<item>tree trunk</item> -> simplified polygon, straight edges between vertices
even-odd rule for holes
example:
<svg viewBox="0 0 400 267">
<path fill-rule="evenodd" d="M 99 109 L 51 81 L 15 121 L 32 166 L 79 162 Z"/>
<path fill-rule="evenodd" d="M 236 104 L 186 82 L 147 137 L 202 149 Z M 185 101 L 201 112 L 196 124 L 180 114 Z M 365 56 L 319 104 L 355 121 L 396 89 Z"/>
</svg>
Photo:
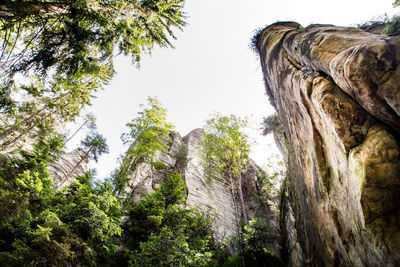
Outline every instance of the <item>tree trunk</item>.
<svg viewBox="0 0 400 267">
<path fill-rule="evenodd" d="M 31 115 L 21 121 L 20 125 L 13 125 L 2 133 L 0 135 L 0 140 L 4 139 L 15 131 L 20 129 L 24 127 L 28 124 L 33 122 L 41 113 L 49 109 L 49 104 L 45 103 L 43 107 Z M 59 102 L 60 100 L 64 100 L 65 98 L 71 94 L 71 92 L 66 93 L 66 94 L 59 97 L 52 102 L 53 106 Z M 53 112 L 49 113 L 52 114 L 59 110 L 56 108 Z"/>
<path fill-rule="evenodd" d="M 242 188 L 241 178 L 238 179 L 239 183 L 239 193 L 241 205 L 242 209 L 243 217 L 245 224 L 248 224 L 248 220 L 247 215 L 245 208 L 243 195 Z"/>
<path fill-rule="evenodd" d="M 231 188 L 231 194 L 234 206 L 236 218 L 237 232 L 239 240 L 239 244 L 240 252 L 242 260 L 242 265 L 245 266 L 244 255 L 244 245 L 243 240 L 241 227 L 239 219 L 239 209 L 237 204 L 237 200 L 235 197 L 234 183 L 233 179 L 231 175 L 229 175 Z"/>
<path fill-rule="evenodd" d="M 87 124 L 89 120 L 86 120 L 71 136 L 66 140 L 65 144 L 67 144 L 80 130 Z"/>
<path fill-rule="evenodd" d="M 88 155 L 91 151 L 93 149 L 93 145 L 85 154 L 80 160 L 74 167 L 72 170 L 65 175 L 65 179 L 67 179 L 76 169 Z"/>
<path fill-rule="evenodd" d="M 12 3 L 0 4 L 0 18 L 14 18 L 12 17 L 24 18 L 33 15 L 58 15 L 67 13 L 69 10 L 68 5 L 63 3 L 37 2 L 27 1 L 29 2 L 18 1 Z"/>
</svg>

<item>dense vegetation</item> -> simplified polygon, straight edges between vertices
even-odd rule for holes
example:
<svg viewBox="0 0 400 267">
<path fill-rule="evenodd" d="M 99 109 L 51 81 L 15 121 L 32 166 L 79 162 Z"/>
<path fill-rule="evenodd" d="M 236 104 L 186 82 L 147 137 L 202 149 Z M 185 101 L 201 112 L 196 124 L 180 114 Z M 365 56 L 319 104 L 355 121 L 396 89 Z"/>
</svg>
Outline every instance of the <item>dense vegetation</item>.
<svg viewBox="0 0 400 267">
<path fill-rule="evenodd" d="M 119 169 L 112 178 L 99 182 L 94 179 L 93 172 L 90 171 L 76 178 L 70 185 L 54 190 L 53 181 L 46 166 L 58 158 L 62 151 L 66 138 L 56 133 L 37 140 L 32 151 L 19 149 L 19 155 L 2 155 L 0 167 L 0 264 L 8 266 L 58 266 L 95 265 L 116 266 L 221 266 L 264 265 L 280 266 L 280 259 L 265 249 L 265 243 L 277 238 L 269 234 L 268 225 L 252 220 L 239 226 L 242 230 L 238 235 L 241 245 L 242 253 L 231 258 L 224 247 L 216 243 L 212 228 L 212 219 L 207 213 L 185 207 L 187 191 L 182 175 L 187 163 L 187 146 L 181 145 L 171 154 L 176 160 L 176 168 L 167 170 L 160 162 L 152 162 L 157 151 L 166 151 L 172 126 L 166 122 L 166 112 L 156 98 L 149 98 L 147 106 L 143 105 L 137 116 L 128 125 L 131 131 L 123 136 L 125 140 L 132 142 Z M 208 121 L 210 133 L 206 135 L 208 155 L 221 175 L 229 174 L 232 180 L 233 197 L 237 197 L 238 180 L 248 161 L 248 145 L 243 134 L 237 126 L 246 122 L 235 116 L 220 116 Z M 140 163 L 147 163 L 156 168 L 165 169 L 166 174 L 164 182 L 155 191 L 136 202 L 132 201 L 133 196 L 125 193 L 129 183 L 128 171 Z M 104 139 L 94 131 L 93 125 L 89 135 L 81 142 L 85 149 L 85 157 L 90 157 L 96 160 L 99 155 L 108 151 Z M 210 130 L 217 125 L 220 131 L 229 129 L 225 136 L 219 135 L 218 143 L 213 138 Z M 222 164 L 225 146 L 229 146 L 232 161 Z"/>
<path fill-rule="evenodd" d="M 203 164 L 206 166 L 205 170 L 208 177 L 216 179 L 223 174 L 229 177 L 232 191 L 232 196 L 236 198 L 236 192 L 238 193 L 241 205 L 241 212 L 237 211 L 242 216 L 245 223 L 249 222 L 244 207 L 242 188 L 241 182 L 242 174 L 248 167 L 250 147 L 248 136 L 242 131 L 247 125 L 247 120 L 234 115 L 224 116 L 217 114 L 216 116 L 208 120 L 204 128 L 204 137 L 201 143 Z"/>
<path fill-rule="evenodd" d="M 172 124 L 168 123 L 166 120 L 166 111 L 157 99 L 149 97 L 147 105 L 141 105 L 138 114 L 131 122 L 127 123 L 127 127 L 130 129 L 129 133 L 122 134 L 121 138 L 125 144 L 131 144 L 125 155 L 121 165 L 115 176 L 115 183 L 120 194 L 123 193 L 129 179 L 128 174 L 140 163 L 145 162 L 154 165 L 153 159 L 157 151 L 166 152 L 168 145 L 169 134 L 173 128 Z"/>
<path fill-rule="evenodd" d="M 244 131 L 248 124 L 248 120 L 234 115 L 225 116 L 220 114 L 216 114 L 206 122 L 203 133 L 204 137 L 200 144 L 201 150 L 202 161 L 205 167 L 205 173 L 211 184 L 214 179 L 220 180 L 224 177 L 229 177 L 227 182 L 230 186 L 232 199 L 235 204 L 236 220 L 238 232 L 236 236 L 237 242 L 233 245 L 237 246 L 240 253 L 230 258 L 225 262 L 225 266 L 281 266 L 281 259 L 266 249 L 266 245 L 270 242 L 277 242 L 277 236 L 271 235 L 270 226 L 258 219 L 249 220 L 244 202 L 242 184 L 243 177 L 249 165 L 250 139 Z M 274 178 L 266 174 L 257 174 L 261 191 L 260 199 L 266 203 L 269 197 L 264 194 L 271 194 L 272 180 Z"/>
<path fill-rule="evenodd" d="M 91 104 L 91 100 L 95 93 L 111 80 L 114 75 L 113 60 L 116 52 L 131 56 L 134 63 L 139 63 L 142 53 L 150 53 L 155 44 L 164 47 L 172 46 L 170 39 L 175 38 L 173 30 L 184 27 L 183 0 L 153 0 L 119 1 L 90 0 L 40 1 L 6 0 L 0 6 L 0 148 L 0 152 L 14 151 L 19 145 L 30 144 L 67 122 L 74 120 L 84 107 Z"/>
<path fill-rule="evenodd" d="M 0 5 L 0 257 L 0 266 L 239 266 L 246 262 L 251 265 L 280 264 L 279 259 L 265 250 L 263 242 L 259 242 L 259 238 L 265 239 L 259 230 L 268 227 L 260 222 L 248 221 L 243 205 L 240 178 L 248 163 L 249 146 L 245 135 L 240 130 L 247 122 L 235 116 L 220 116 L 208 121 L 205 142 L 205 157 L 216 169 L 208 169 L 214 178 L 222 174 L 231 177 L 232 197 L 241 199 L 241 213 L 244 219 L 239 236 L 242 253 L 230 258 L 222 245 L 215 243 L 211 219 L 208 214 L 186 207 L 186 188 L 182 174 L 188 162 L 188 149 L 183 143 L 172 155 L 176 162 L 174 169 L 166 170 L 162 162 L 153 161 L 157 152 L 166 152 L 173 127 L 166 120 L 166 111 L 156 98 L 148 98 L 148 104 L 142 106 L 138 115 L 128 124 L 129 132 L 123 135 L 123 140 L 130 145 L 114 175 L 101 181 L 96 180 L 94 170 L 78 175 L 68 186 L 55 189 L 47 166 L 65 153 L 65 146 L 74 135 L 63 135 L 60 130 L 67 122 L 74 121 L 93 98 L 114 76 L 113 60 L 116 53 L 128 54 L 134 63 L 139 64 L 143 53 L 150 53 L 154 46 L 172 47 L 171 39 L 175 38 L 173 30 L 184 27 L 183 0 L 145 0 L 123 1 L 89 0 L 41 1 L 5 0 Z M 150 164 L 153 169 L 163 169 L 167 175 L 157 190 L 135 203 L 128 191 L 130 172 L 141 163 Z M 89 134 L 80 142 L 84 153 L 73 168 L 64 176 L 71 176 L 81 163 L 88 158 L 97 161 L 108 149 L 105 138 L 97 132 L 92 115 L 87 117 L 77 131 L 85 127 L 90 129 Z M 224 157 L 224 151 L 229 151 L 229 158 Z"/>
<path fill-rule="evenodd" d="M 2 177 L 11 177 L 15 179 L 1 179 L 1 204 L 0 264 L 7 266 L 83 265 L 90 266 L 100 265 L 133 266 L 205 266 L 213 261 L 216 250 L 211 229 L 211 219 L 205 214 L 185 207 L 186 190 L 180 173 L 176 171 L 167 176 L 167 180 L 154 193 L 135 203 L 128 199 L 119 199 L 113 193 L 113 185 L 107 181 L 100 183 L 94 182 L 90 172 L 77 178 L 72 184 L 57 191 L 53 190 L 51 180 L 45 166 L 51 157 L 51 153 L 60 143 L 56 140 L 48 140 L 35 147 L 35 152 L 30 155 L 24 155 L 22 160 L 8 163 L 1 170 Z M 21 172 L 13 177 L 13 172 Z"/>
</svg>

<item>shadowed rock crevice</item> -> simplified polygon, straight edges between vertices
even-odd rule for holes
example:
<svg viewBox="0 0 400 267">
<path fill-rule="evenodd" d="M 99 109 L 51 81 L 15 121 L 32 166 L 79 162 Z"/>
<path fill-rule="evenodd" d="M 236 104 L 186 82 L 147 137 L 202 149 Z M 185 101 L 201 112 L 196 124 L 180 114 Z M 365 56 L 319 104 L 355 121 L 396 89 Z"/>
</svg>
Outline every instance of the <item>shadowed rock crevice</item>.
<svg viewBox="0 0 400 267">
<path fill-rule="evenodd" d="M 400 266 L 399 234 L 400 184 L 400 149 L 399 145 L 400 129 L 400 36 L 386 36 L 369 33 L 358 28 L 340 27 L 329 25 L 311 25 L 305 28 L 294 22 L 280 22 L 269 26 L 259 33 L 257 42 L 267 93 L 278 112 L 287 141 L 288 159 L 288 176 L 284 191 L 286 195 L 281 206 L 281 225 L 286 248 L 294 250 L 287 253 L 287 261 L 292 267 L 307 264 L 314 266 Z M 299 240 L 294 242 L 291 238 Z"/>
</svg>

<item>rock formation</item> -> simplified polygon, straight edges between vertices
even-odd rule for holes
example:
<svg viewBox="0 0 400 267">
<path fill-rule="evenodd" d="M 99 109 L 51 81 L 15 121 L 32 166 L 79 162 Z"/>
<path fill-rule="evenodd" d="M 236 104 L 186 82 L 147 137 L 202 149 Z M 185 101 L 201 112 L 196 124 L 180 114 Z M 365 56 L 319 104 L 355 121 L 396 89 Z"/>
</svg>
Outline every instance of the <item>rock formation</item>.
<svg viewBox="0 0 400 267">
<path fill-rule="evenodd" d="M 80 147 L 70 152 L 62 155 L 61 155 L 59 159 L 55 162 L 47 165 L 47 169 L 49 170 L 50 175 L 53 179 L 54 188 L 57 189 L 61 187 L 69 185 L 75 178 L 77 176 L 82 174 L 87 171 L 88 171 L 88 167 L 89 159 L 86 154 Z"/>
<path fill-rule="evenodd" d="M 259 51 L 267 92 L 273 105 L 277 110 L 285 132 L 288 155 L 288 177 L 283 190 L 281 220 L 289 266 L 308 264 L 315 266 L 400 266 L 400 63 L 400 36 L 385 36 L 371 33 L 355 28 L 337 27 L 330 25 L 311 25 L 305 28 L 295 22 L 280 22 L 267 27 L 257 36 L 257 47 Z"/>
<path fill-rule="evenodd" d="M 128 186 L 128 193 L 133 195 L 134 200 L 138 200 L 147 194 L 151 193 L 165 180 L 166 174 L 175 167 L 176 161 L 173 155 L 177 148 L 183 144 L 187 145 L 188 153 L 188 162 L 186 167 L 183 172 L 187 190 L 187 195 L 186 206 L 193 208 L 198 208 L 209 213 L 215 220 L 213 226 L 216 236 L 217 241 L 228 240 L 238 233 L 238 225 L 235 208 L 239 205 L 232 197 L 227 177 L 222 177 L 218 180 L 210 180 L 205 176 L 200 156 L 200 149 L 199 144 L 203 138 L 202 129 L 197 129 L 192 131 L 183 138 L 177 133 L 170 133 L 171 141 L 169 147 L 168 153 L 164 153 L 158 152 L 152 162 L 162 162 L 165 167 L 156 169 L 147 163 L 139 163 L 136 167 L 132 169 L 128 175 L 130 179 Z M 278 210 L 278 199 L 271 197 L 268 204 L 260 199 L 257 195 L 260 191 L 256 173 L 263 171 L 252 161 L 246 173 L 242 178 L 245 205 L 249 218 L 259 218 L 264 222 L 268 223 L 272 228 L 273 233 L 279 236 Z M 278 255 L 280 255 L 280 243 L 278 237 L 277 242 L 271 245 L 268 249 Z"/>
</svg>

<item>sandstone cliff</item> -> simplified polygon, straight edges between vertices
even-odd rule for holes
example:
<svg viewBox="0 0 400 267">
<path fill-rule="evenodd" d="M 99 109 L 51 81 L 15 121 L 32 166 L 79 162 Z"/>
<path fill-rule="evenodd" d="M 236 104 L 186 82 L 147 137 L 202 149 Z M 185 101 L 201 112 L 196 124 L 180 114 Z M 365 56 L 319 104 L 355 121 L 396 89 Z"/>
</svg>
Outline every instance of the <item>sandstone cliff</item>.
<svg viewBox="0 0 400 267">
<path fill-rule="evenodd" d="M 400 73 L 400 36 L 390 37 L 371 33 L 355 28 L 336 27 L 329 25 L 311 25 L 305 28 L 294 22 L 281 22 L 268 26 L 259 34 L 257 41 L 267 93 L 278 112 L 285 132 L 288 155 L 288 176 L 282 196 L 282 224 L 289 265 L 309 264 L 313 266 L 400 266 Z"/>
<path fill-rule="evenodd" d="M 187 195 L 186 206 L 198 208 L 209 213 L 215 221 L 213 225 L 217 241 L 228 240 L 238 233 L 238 223 L 235 209 L 238 203 L 232 197 L 230 188 L 227 177 L 222 177 L 218 180 L 208 180 L 205 175 L 201 161 L 199 144 L 203 138 L 202 129 L 197 129 L 192 131 L 183 138 L 177 133 L 170 133 L 171 142 L 169 145 L 168 153 L 158 153 L 153 161 L 163 163 L 165 167 L 157 169 L 146 163 L 140 163 L 134 168 L 129 173 L 128 193 L 133 195 L 134 200 L 138 200 L 145 195 L 153 192 L 165 178 L 167 173 L 174 168 L 176 164 L 176 160 L 173 155 L 177 148 L 183 144 L 187 145 L 188 153 L 188 162 L 186 167 L 183 171 L 185 181 L 187 188 Z M 268 202 L 260 198 L 257 193 L 261 191 L 257 179 L 257 172 L 264 172 L 252 161 L 242 180 L 245 205 L 249 218 L 259 218 L 270 225 L 275 235 L 279 236 L 278 209 L 278 199 L 271 197 Z M 279 256 L 280 254 L 280 246 L 279 237 L 276 242 L 267 248 Z"/>
</svg>

